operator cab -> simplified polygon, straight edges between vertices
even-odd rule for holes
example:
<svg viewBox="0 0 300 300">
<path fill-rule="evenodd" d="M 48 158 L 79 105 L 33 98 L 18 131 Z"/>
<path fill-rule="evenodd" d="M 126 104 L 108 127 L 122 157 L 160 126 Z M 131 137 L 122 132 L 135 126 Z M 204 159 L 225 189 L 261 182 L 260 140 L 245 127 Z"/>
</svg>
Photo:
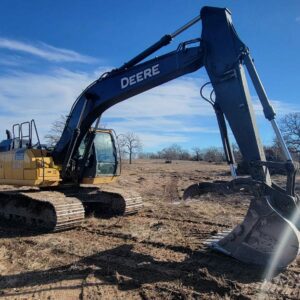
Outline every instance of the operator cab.
<svg viewBox="0 0 300 300">
<path fill-rule="evenodd" d="M 82 183 L 91 184 L 96 184 L 112 182 L 116 177 L 120 175 L 120 160 L 119 149 L 115 134 L 113 130 L 109 129 L 92 129 L 87 135 L 84 140 L 81 144 L 79 150 L 79 157 L 84 158 L 84 153 L 86 148 L 91 134 L 94 135 L 93 142 L 91 148 L 90 153 L 84 168 Z"/>
</svg>

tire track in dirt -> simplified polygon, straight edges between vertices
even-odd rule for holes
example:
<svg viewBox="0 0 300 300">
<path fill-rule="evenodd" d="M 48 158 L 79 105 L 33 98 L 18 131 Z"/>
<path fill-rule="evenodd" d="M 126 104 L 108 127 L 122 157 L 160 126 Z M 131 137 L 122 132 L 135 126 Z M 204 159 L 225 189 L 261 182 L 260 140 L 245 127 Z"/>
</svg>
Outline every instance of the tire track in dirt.
<svg viewBox="0 0 300 300">
<path fill-rule="evenodd" d="M 178 174 L 174 173 L 176 174 L 171 174 L 171 177 L 167 182 L 164 188 L 163 198 L 166 202 L 175 203 L 180 201 L 181 200 L 179 196 L 178 189 Z"/>
<path fill-rule="evenodd" d="M 160 220 L 173 221 L 181 223 L 195 224 L 202 225 L 202 224 L 215 226 L 227 228 L 231 228 L 233 226 L 229 225 L 220 223 L 209 221 L 198 221 L 191 219 L 182 219 L 162 217 L 158 217 L 158 218 L 150 214 L 149 215 L 145 214 L 142 214 L 138 216 L 142 218 L 147 218 L 151 219 Z"/>
<path fill-rule="evenodd" d="M 77 261 L 69 265 L 52 270 L 48 270 L 44 273 L 38 272 L 37 274 L 27 275 L 27 280 L 31 277 L 30 281 L 37 283 L 41 280 L 43 284 L 32 287 L 31 291 L 28 295 L 34 294 L 39 296 L 39 291 L 47 290 L 43 285 L 62 280 L 80 280 L 81 283 L 74 287 L 74 295 L 78 294 L 79 289 L 82 296 L 86 297 L 91 294 L 99 296 L 103 291 L 100 283 L 91 284 L 86 280 L 90 274 L 94 274 L 98 278 L 116 286 L 121 289 L 138 289 L 140 296 L 149 297 L 154 294 L 158 297 L 167 294 L 172 295 L 174 298 L 193 295 L 202 298 L 204 294 L 214 291 L 214 298 L 230 296 L 231 299 L 247 299 L 246 294 L 251 298 L 261 293 L 261 284 L 250 284 L 246 293 L 244 290 L 242 298 L 242 286 L 238 284 L 233 280 L 221 278 L 212 274 L 212 269 L 218 269 L 218 265 L 224 268 L 228 268 L 228 264 L 232 264 L 232 260 L 226 263 L 219 261 L 224 259 L 222 256 L 211 252 L 204 253 L 197 251 L 192 251 L 188 248 L 176 248 L 172 247 L 168 250 L 183 252 L 191 257 L 185 263 L 165 262 L 157 262 L 147 255 L 139 253 L 131 254 L 130 247 L 140 244 L 152 247 L 165 248 L 169 249 L 168 245 L 161 243 L 146 243 L 129 234 L 125 234 L 121 235 L 117 232 L 98 230 L 86 230 L 81 228 L 78 232 L 83 234 L 88 241 L 86 233 L 91 234 L 93 237 L 98 235 L 121 239 L 125 242 L 131 241 L 133 245 L 126 245 L 126 247 L 119 247 L 110 251 L 85 257 L 77 253 L 55 248 L 51 250 L 55 255 L 61 255 L 73 257 Z M 275 283 L 270 285 L 267 292 L 268 297 L 276 298 L 279 295 L 293 299 L 297 299 L 299 294 L 291 284 L 285 286 L 284 288 Z M 28 239 L 21 241 L 31 247 L 42 246 L 39 242 Z M 62 287 L 53 286 L 51 294 L 57 298 L 59 291 Z M 12 278 L 12 282 L 18 282 L 22 289 L 22 278 L 17 276 Z M 183 278 L 184 286 L 177 286 L 176 281 Z M 96 272 L 91 266 L 96 264 L 97 268 Z M 75 230 L 64 233 L 72 235 Z M 137 275 L 144 277 L 144 280 L 140 280 Z M 10 285 L 6 282 L 5 287 L 9 289 Z M 162 283 L 164 280 L 169 282 L 168 284 Z M 16 288 L 16 283 L 10 286 Z M 237 271 L 235 276 L 240 277 Z M 3 288 L 3 278 L 1 281 Z M 68 289 L 67 285 L 63 288 Z"/>
<path fill-rule="evenodd" d="M 123 284 L 138 287 L 142 285 L 136 277 L 136 273 L 142 273 L 145 277 L 150 276 L 148 279 L 149 282 L 156 281 L 158 276 L 162 280 L 172 281 L 185 276 L 188 278 L 186 283 L 190 283 L 197 279 L 189 275 L 193 272 L 202 278 L 200 283 L 205 283 L 208 292 L 209 289 L 217 290 L 220 295 L 225 296 L 230 294 L 232 290 L 235 290 L 235 294 L 239 288 L 234 281 L 222 279 L 223 281 L 212 275 L 206 270 L 210 263 L 212 267 L 216 267 L 213 261 L 217 256 L 220 260 L 220 257 L 214 253 L 206 253 L 206 258 L 201 254 L 201 259 L 198 264 L 193 261 L 193 268 L 188 263 L 186 267 L 179 264 L 174 264 L 170 263 L 166 264 L 158 262 L 152 260 L 147 263 L 141 262 L 136 258 L 127 257 L 129 256 L 126 250 L 123 254 L 123 250 L 115 250 L 117 253 L 109 253 L 108 255 L 91 257 L 86 258 L 71 252 L 65 251 L 61 251 L 61 254 L 71 255 L 79 259 L 83 259 L 85 263 L 99 263 L 103 264 L 109 260 L 110 268 L 118 270 L 118 272 L 123 273 L 126 268 L 127 283 L 121 283 Z M 277 284 L 271 284 L 267 291 L 268 297 L 278 295 L 287 296 L 293 299 L 295 294 L 298 295 L 297 291 L 292 290 L 290 286 L 283 289 L 279 288 Z M 251 290 L 250 295 L 262 294 L 261 288 L 261 284 L 256 284 L 251 286 Z M 182 290 L 178 291 L 169 287 L 165 289 L 175 296 L 181 294 Z M 201 271 L 195 269 L 196 265 L 201 266 L 205 265 L 206 268 L 199 270 Z M 161 291 L 165 288 L 156 285 L 155 288 Z M 155 274 L 155 278 L 153 278 L 148 274 Z M 119 280 L 115 279 L 115 284 L 119 284 Z M 195 295 L 199 294 L 195 291 Z M 199 257 L 199 252 L 196 253 Z M 116 275 L 112 274 L 113 278 Z M 151 243 L 150 246 L 154 246 Z"/>
<path fill-rule="evenodd" d="M 117 285 L 130 286 L 138 289 L 143 284 L 164 281 L 174 281 L 183 276 L 187 278 L 190 271 L 182 268 L 178 268 L 176 264 L 158 262 L 141 254 L 128 255 L 133 247 L 129 245 L 125 245 L 111 251 L 107 251 L 103 253 L 85 257 L 72 252 L 60 249 L 59 252 L 56 248 L 55 254 L 58 253 L 75 257 L 80 262 L 66 266 L 30 274 L 26 277 L 31 277 L 31 281 L 36 283 L 51 284 L 52 281 L 57 281 L 62 278 L 70 280 L 82 279 L 81 294 L 84 290 L 84 282 L 89 274 L 89 272 L 93 272 L 102 277 L 107 277 L 109 282 Z M 201 291 L 205 292 L 211 289 L 218 290 L 224 295 L 230 291 L 229 287 L 220 287 L 218 282 L 214 280 L 202 278 L 201 281 L 203 287 Z M 11 276 L 9 281 L 1 280 L 2 285 L 5 284 L 5 288 L 21 288 L 22 284 L 21 275 Z M 40 285 L 35 285 L 33 293 L 42 290 Z M 98 267 L 96 271 L 89 269 L 92 264 Z M 143 277 L 142 283 L 139 278 L 142 273 Z M 126 278 L 125 282 L 122 282 L 122 278 Z M 126 274 L 125 277 L 117 274 Z M 74 264 L 79 270 L 74 269 Z M 18 282 L 17 286 L 14 282 Z M 147 261 L 145 264 L 145 258 Z"/>
<path fill-rule="evenodd" d="M 158 262 L 140 253 L 136 253 L 130 254 L 133 245 L 124 245 L 103 253 L 85 257 L 69 251 L 63 250 L 55 251 L 55 255 L 58 253 L 74 257 L 80 261 L 75 263 L 77 270 L 73 268 L 74 264 L 36 274 L 32 274 L 31 282 L 36 282 L 41 281 L 41 276 L 49 285 L 53 280 L 56 281 L 61 278 L 68 279 L 81 279 L 83 283 L 81 289 L 84 289 L 84 282 L 89 274 L 89 272 L 93 272 L 98 276 L 105 277 L 109 282 L 119 286 L 127 287 L 139 288 L 144 284 L 165 281 L 171 282 L 183 278 L 189 284 L 197 282 L 197 285 L 201 286 L 201 293 L 205 293 L 211 290 L 217 291 L 220 295 L 224 296 L 231 291 L 230 283 L 222 282 L 205 272 L 201 274 L 201 278 L 191 277 L 190 274 L 192 270 L 189 265 L 186 267 L 176 263 L 168 262 Z M 182 293 L 171 287 L 164 287 L 174 295 Z M 97 271 L 89 269 L 91 265 L 97 265 Z M 163 286 L 156 285 L 154 289 L 163 290 Z M 6 287 L 10 287 L 10 283 L 6 283 Z M 11 281 L 15 282 L 18 275 Z M 11 287 L 17 288 L 15 283 Z M 140 279 L 141 273 L 143 280 Z M 39 285 L 34 287 L 38 289 Z M 227 285 L 223 286 L 224 283 Z"/>
<path fill-rule="evenodd" d="M 146 240 L 140 240 L 136 237 L 135 237 L 130 234 L 126 234 L 112 231 L 96 230 L 97 229 L 92 230 L 87 228 L 83 228 L 81 227 L 78 231 L 82 231 L 103 236 L 107 236 L 120 239 L 124 241 L 125 242 L 131 241 L 132 242 L 141 244 L 158 248 L 168 249 L 169 250 L 186 254 L 193 254 L 194 252 L 195 251 L 190 248 L 185 246 L 180 246 L 168 244 L 166 244 L 162 242 L 158 242 Z M 202 239 L 204 240 L 208 238 L 208 237 L 205 233 L 205 235 Z"/>
<path fill-rule="evenodd" d="M 138 241 L 138 239 L 134 237 L 130 237 L 131 240 L 136 243 L 144 244 L 148 246 L 156 247 L 182 252 L 191 256 L 195 255 L 195 254 L 199 255 L 200 251 L 192 251 L 190 248 L 184 247 L 174 247 L 163 243 L 144 241 Z M 291 298 L 298 299 L 292 295 L 296 295 L 300 294 L 296 291 L 293 291 L 291 287 L 286 287 L 282 289 L 276 285 L 273 285 L 273 287 L 269 289 L 266 293 L 269 297 L 272 296 L 280 295 Z M 206 259 L 204 259 L 202 254 L 201 264 L 202 265 L 206 265 L 207 268 L 214 258 L 218 257 L 220 260 L 220 255 L 211 252 L 207 253 L 201 251 L 201 255 L 202 253 L 206 255 Z M 257 284 L 251 285 L 251 290 L 250 295 L 262 294 L 261 287 L 261 283 Z M 104 231 L 97 231 L 96 233 L 102 235 L 107 235 L 107 234 L 123 239 L 128 240 L 128 235 L 124 236 L 110 232 Z M 175 291 L 171 290 L 174 295 L 179 294 Z M 215 267 L 215 263 L 211 263 L 211 267 Z M 155 272 L 155 268 L 150 270 Z M 239 278 L 239 273 L 235 275 Z M 181 268 L 181 274 L 184 272 Z M 228 281 L 233 283 L 234 281 Z M 227 292 L 230 291 L 226 289 Z M 95 233 L 93 230 L 92 233 Z M 178 267 L 175 268 L 178 269 Z M 211 277 L 214 278 L 216 277 Z M 236 291 L 236 286 L 235 289 Z M 223 294 L 224 295 L 227 293 Z"/>
</svg>

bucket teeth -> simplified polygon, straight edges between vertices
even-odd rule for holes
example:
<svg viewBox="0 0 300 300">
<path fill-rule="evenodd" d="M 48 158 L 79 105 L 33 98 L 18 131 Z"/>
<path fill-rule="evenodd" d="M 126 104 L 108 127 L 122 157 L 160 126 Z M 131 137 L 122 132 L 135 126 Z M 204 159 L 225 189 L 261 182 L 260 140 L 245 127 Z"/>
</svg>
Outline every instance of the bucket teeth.
<svg viewBox="0 0 300 300">
<path fill-rule="evenodd" d="M 288 220 L 279 214 L 270 204 L 268 197 L 257 198 L 252 200 L 247 214 L 242 224 L 238 225 L 227 235 L 218 241 L 214 246 L 215 249 L 224 252 L 230 253 L 230 255 L 237 259 L 247 263 L 251 263 L 264 266 L 270 264 L 272 260 L 276 258 L 276 264 L 278 268 L 284 268 L 297 257 L 299 250 L 299 244 L 300 240 L 299 233 L 295 226 Z"/>
<path fill-rule="evenodd" d="M 296 258 L 300 249 L 300 235 L 298 230 L 295 225 L 299 223 L 299 208 L 295 207 L 289 214 L 288 218 L 282 212 L 277 204 L 281 199 L 274 199 L 274 194 L 277 195 L 276 191 L 272 193 L 269 187 L 260 186 L 255 192 L 256 197 L 251 200 L 249 208 L 244 220 L 231 231 L 224 231 L 213 236 L 204 242 L 204 245 L 224 254 L 228 255 L 243 262 L 264 266 L 271 265 L 276 265 L 276 268 L 284 268 Z M 239 183 L 246 185 L 247 181 L 226 183 L 224 182 L 195 184 L 189 187 L 184 193 L 184 199 L 191 198 L 209 192 L 222 192 L 227 190 L 230 192 L 239 191 Z"/>
<path fill-rule="evenodd" d="M 212 249 L 235 258 L 243 262 L 264 266 L 270 265 L 272 259 L 276 259 L 276 264 L 277 268 L 284 268 L 294 260 L 298 256 L 300 237 L 298 231 L 293 224 L 281 216 L 270 204 L 267 197 L 252 200 L 247 214 L 243 222 L 235 227 L 231 232 L 223 232 L 212 237 L 206 242 Z"/>
</svg>

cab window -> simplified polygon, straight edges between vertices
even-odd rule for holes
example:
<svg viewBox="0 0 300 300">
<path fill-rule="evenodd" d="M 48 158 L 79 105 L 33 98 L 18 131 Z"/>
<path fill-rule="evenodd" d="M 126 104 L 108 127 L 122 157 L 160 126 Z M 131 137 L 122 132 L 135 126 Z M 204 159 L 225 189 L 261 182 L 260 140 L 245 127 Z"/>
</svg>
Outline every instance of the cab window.
<svg viewBox="0 0 300 300">
<path fill-rule="evenodd" d="M 98 132 L 95 137 L 94 142 L 95 150 L 98 162 L 106 162 L 115 163 L 116 158 L 115 153 L 115 149 L 111 135 L 108 133 L 100 133 Z"/>
</svg>

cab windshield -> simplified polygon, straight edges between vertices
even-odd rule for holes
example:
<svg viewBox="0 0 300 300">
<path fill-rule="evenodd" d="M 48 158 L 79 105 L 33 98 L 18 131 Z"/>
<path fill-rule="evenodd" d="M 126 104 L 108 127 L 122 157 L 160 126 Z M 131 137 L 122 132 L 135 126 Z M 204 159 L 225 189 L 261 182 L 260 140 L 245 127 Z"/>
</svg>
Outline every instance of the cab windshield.
<svg viewBox="0 0 300 300">
<path fill-rule="evenodd" d="M 103 162 L 110 163 L 115 163 L 116 158 L 115 155 L 115 148 L 112 139 L 111 135 L 108 133 L 102 132 L 98 132 L 95 137 L 94 142 L 95 149 L 97 161 L 100 163 L 105 163 Z"/>
<path fill-rule="evenodd" d="M 97 166 L 96 169 L 96 176 L 112 176 L 116 174 L 117 167 L 118 165 L 116 151 L 114 143 L 113 138 L 110 133 L 101 132 L 97 132 L 97 133 L 94 140 L 94 147 L 96 159 Z"/>
</svg>

